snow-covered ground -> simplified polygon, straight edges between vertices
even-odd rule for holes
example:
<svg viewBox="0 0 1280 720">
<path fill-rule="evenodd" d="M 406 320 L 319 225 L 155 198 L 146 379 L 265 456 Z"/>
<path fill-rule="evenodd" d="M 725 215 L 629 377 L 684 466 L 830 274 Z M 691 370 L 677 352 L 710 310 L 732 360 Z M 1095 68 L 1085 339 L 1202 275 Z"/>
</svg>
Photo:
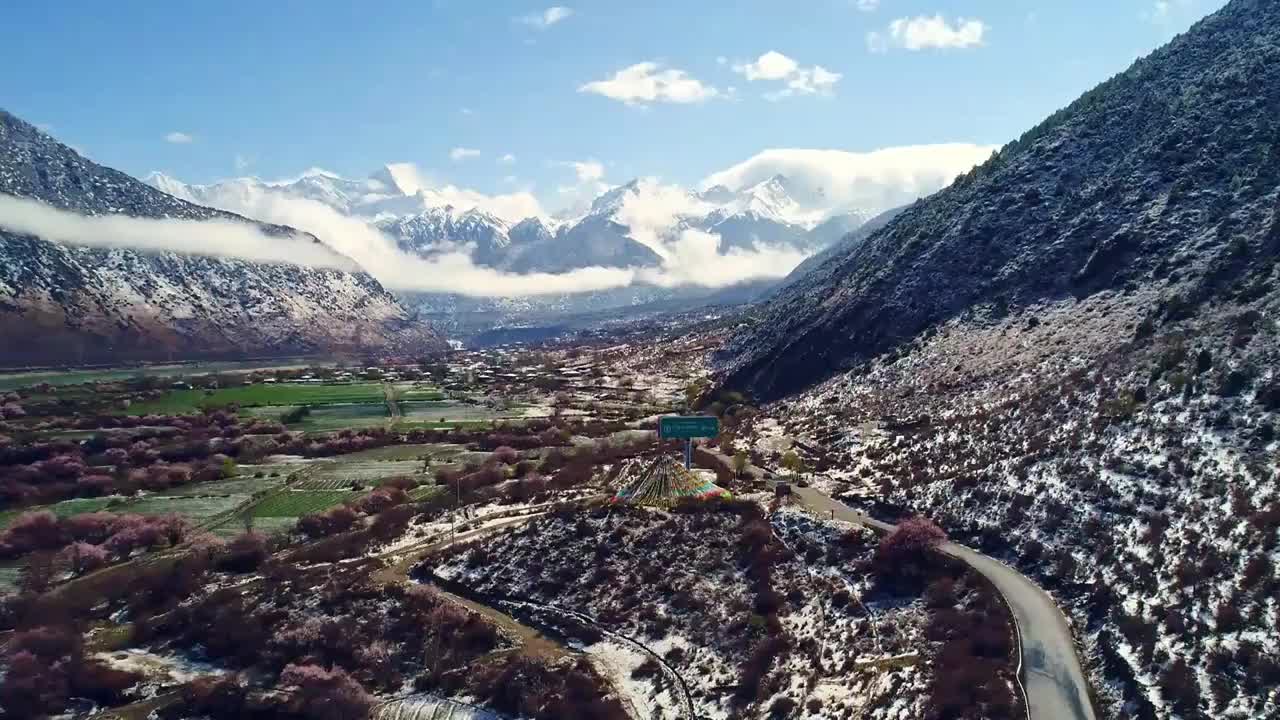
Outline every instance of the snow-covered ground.
<svg viewBox="0 0 1280 720">
<path fill-rule="evenodd" d="M 1275 320 L 1243 313 L 1208 315 L 1190 331 L 1169 333 L 1118 348 L 1156 298 L 1105 295 L 1050 305 L 988 323 L 960 318 L 917 340 L 890 361 L 842 376 L 767 409 L 744 442 L 769 443 L 782 429 L 828 455 L 830 492 L 846 482 L 877 490 L 884 500 L 931 515 L 955 537 L 1010 562 L 1049 589 L 1073 621 L 1106 709 L 1120 717 L 1144 705 L 1158 718 L 1185 717 L 1191 708 L 1209 717 L 1264 717 L 1280 713 L 1280 605 L 1275 591 L 1280 563 L 1280 488 L 1277 484 L 1278 412 L 1264 404 L 1260 388 L 1275 387 L 1280 341 Z"/>
</svg>

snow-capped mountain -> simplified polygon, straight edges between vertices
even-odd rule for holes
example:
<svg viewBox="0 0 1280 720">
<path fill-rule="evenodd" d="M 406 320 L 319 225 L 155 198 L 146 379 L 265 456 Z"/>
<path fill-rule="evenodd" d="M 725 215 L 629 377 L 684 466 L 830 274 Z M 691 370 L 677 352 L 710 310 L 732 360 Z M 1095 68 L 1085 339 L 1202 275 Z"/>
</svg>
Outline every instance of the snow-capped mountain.
<svg viewBox="0 0 1280 720">
<path fill-rule="evenodd" d="M 484 208 L 483 197 L 450 187 L 427 187 L 411 164 L 388 164 L 362 180 L 350 180 L 316 168 L 292 180 L 271 182 L 253 178 L 239 178 L 206 185 L 189 185 L 160 173 L 151 173 L 146 182 L 177 197 L 223 209 L 252 214 L 264 197 L 316 201 L 342 214 L 366 220 L 397 241 L 400 247 L 426 257 L 448 252 L 468 252 L 476 264 L 516 272 L 562 272 L 593 266 L 630 268 L 659 266 L 666 253 L 663 246 L 678 240 L 682 232 L 693 229 L 718 235 L 720 252 L 765 246 L 791 248 L 811 254 L 863 223 L 869 214 L 862 211 L 831 213 L 822 209 L 821 198 L 812 197 L 780 174 L 736 191 L 720 185 L 698 192 L 644 178 L 611 188 L 595 198 L 583 215 L 559 221 L 540 216 L 517 218 Z"/>
<path fill-rule="evenodd" d="M 426 210 L 418 214 L 384 219 L 376 223 L 378 228 L 396 240 L 401 249 L 425 256 L 453 250 L 467 252 L 477 265 L 498 266 L 512 243 L 510 227 L 502 220 L 478 208 L 473 208 L 460 213 L 451 206 Z"/>
<path fill-rule="evenodd" d="M 337 252 L 324 247 L 349 271 L 201 255 L 198 247 L 187 253 L 75 246 L 29 234 L 0 230 L 0 362 L 8 365 L 180 358 L 299 354 L 315 352 L 393 350 L 414 353 L 445 349 L 443 338 L 428 324 L 420 322 L 373 278 Z M 0 194 L 38 201 L 53 208 L 94 216 L 116 215 L 140 218 L 245 223 L 283 241 L 302 234 L 290 227 L 258 223 L 238 215 L 190 203 L 186 186 L 164 177 L 150 177 L 151 187 L 120 172 L 93 163 L 24 121 L 0 110 Z"/>
</svg>

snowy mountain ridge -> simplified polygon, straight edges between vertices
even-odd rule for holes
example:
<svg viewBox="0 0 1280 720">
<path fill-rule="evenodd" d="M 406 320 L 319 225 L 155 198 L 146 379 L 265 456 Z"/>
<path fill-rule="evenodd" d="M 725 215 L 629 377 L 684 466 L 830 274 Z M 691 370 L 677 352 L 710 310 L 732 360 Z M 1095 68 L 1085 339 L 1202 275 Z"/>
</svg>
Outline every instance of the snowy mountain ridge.
<svg viewBox="0 0 1280 720">
<path fill-rule="evenodd" d="M 838 238 L 812 231 L 825 222 L 836 221 L 847 232 L 867 219 L 869 212 L 853 209 L 832 214 L 796 188 L 785 176 L 777 175 L 737 191 L 719 186 L 700 192 L 641 178 L 609 189 L 597 196 L 582 216 L 559 220 L 544 216 L 520 217 L 486 208 L 479 198 L 462 195 L 453 187 L 427 188 L 411 164 L 391 163 L 362 180 L 347 179 L 318 168 L 286 181 L 267 181 L 246 176 L 205 185 L 187 184 L 162 173 L 150 173 L 145 182 L 177 197 L 227 210 L 248 212 L 265 198 L 277 197 L 316 201 L 342 214 L 368 221 L 397 241 L 402 248 L 426 257 L 448 252 L 468 252 L 475 264 L 524 272 L 563 272 L 595 263 L 610 267 L 648 267 L 657 261 L 643 235 L 669 239 L 690 228 L 721 235 L 721 250 L 773 244 L 813 252 Z M 674 207 L 667 222 L 638 229 L 636 217 L 650 217 L 649 207 L 655 203 Z"/>
<path fill-rule="evenodd" d="M 339 269 L 202 254 L 197 240 L 185 237 L 190 249 L 184 252 L 65 244 L 22 232 L 0 229 L 0 363 L 8 365 L 284 355 L 318 352 L 382 352 L 427 353 L 445 348 L 444 340 L 429 324 L 419 321 L 372 277 L 343 255 L 291 227 L 259 223 L 239 215 L 190 203 L 185 188 L 154 176 L 150 185 L 89 160 L 25 122 L 0 109 L 0 194 L 87 216 L 115 215 L 156 220 L 213 221 L 254 227 L 264 235 L 285 242 L 299 238 L 342 260 Z M 173 241 L 182 241 L 187 225 L 173 225 Z"/>
</svg>

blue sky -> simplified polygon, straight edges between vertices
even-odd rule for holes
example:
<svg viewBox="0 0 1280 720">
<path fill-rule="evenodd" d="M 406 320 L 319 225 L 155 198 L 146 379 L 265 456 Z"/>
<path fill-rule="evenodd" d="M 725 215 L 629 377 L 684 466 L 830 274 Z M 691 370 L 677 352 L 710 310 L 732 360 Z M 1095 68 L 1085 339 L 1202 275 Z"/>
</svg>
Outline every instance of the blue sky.
<svg viewBox="0 0 1280 720">
<path fill-rule="evenodd" d="M 608 2 L 604 0 L 559 0 L 565 9 L 549 11 L 553 3 L 464 0 L 163 3 L 68 0 L 6 7 L 6 42 L 0 45 L 0 104 L 103 163 L 137 175 L 160 169 L 193 183 L 246 174 L 277 179 L 316 166 L 359 178 L 386 162 L 411 161 L 437 180 L 490 193 L 527 189 L 554 206 L 556 188 L 574 181 L 569 161 L 598 160 L 610 182 L 646 174 L 689 185 L 768 148 L 871 149 L 942 142 L 1003 143 L 1223 4 L 1223 0 L 791 0 Z M 659 75 L 657 98 L 645 99 L 646 75 Z M 632 80 L 593 85 L 632 66 Z M 757 64 L 769 50 L 786 57 Z"/>
</svg>

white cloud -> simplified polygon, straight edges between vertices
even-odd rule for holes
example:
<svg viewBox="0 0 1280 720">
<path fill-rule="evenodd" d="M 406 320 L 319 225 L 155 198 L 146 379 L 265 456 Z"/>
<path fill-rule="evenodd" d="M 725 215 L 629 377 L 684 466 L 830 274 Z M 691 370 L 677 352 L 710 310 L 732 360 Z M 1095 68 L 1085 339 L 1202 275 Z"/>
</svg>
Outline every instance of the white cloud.
<svg viewBox="0 0 1280 720">
<path fill-rule="evenodd" d="M 463 107 L 458 111 L 463 115 L 469 116 L 473 114 L 473 110 L 467 107 Z"/>
<path fill-rule="evenodd" d="M 603 179 L 605 173 L 605 169 L 603 163 L 592 159 L 581 161 L 568 161 L 560 164 L 566 167 L 570 167 L 574 170 L 579 182 L 597 182 Z"/>
<path fill-rule="evenodd" d="M 254 159 L 239 153 L 236 153 L 234 157 L 233 161 L 236 172 L 242 173 L 250 167 L 254 163 Z"/>
<path fill-rule="evenodd" d="M 728 64 L 728 58 L 724 56 L 718 56 L 714 59 L 717 64 L 722 66 Z"/>
<path fill-rule="evenodd" d="M 721 235 L 682 227 L 681 218 L 705 214 L 712 208 L 679 186 L 662 184 L 654 178 L 638 180 L 635 192 L 625 195 L 615 218 L 629 228 L 629 236 L 654 251 L 662 261 L 658 269 L 639 269 L 638 280 L 663 287 L 690 285 L 719 288 L 753 279 L 783 277 L 804 259 L 805 254 L 793 248 L 756 244 L 751 249 L 731 248 L 723 252 L 719 249 Z"/>
<path fill-rule="evenodd" d="M 462 161 L 471 158 L 480 156 L 481 154 L 480 150 L 464 147 L 455 147 L 449 152 L 450 159 L 456 162 Z"/>
<path fill-rule="evenodd" d="M 517 21 L 540 30 L 546 29 L 568 18 L 574 14 L 573 9 L 563 6 L 552 6 L 540 12 L 534 13 L 519 17 Z"/>
<path fill-rule="evenodd" d="M 502 181 L 507 184 L 514 184 L 518 182 L 519 178 L 514 175 L 507 175 L 502 178 Z"/>
<path fill-rule="evenodd" d="M 755 62 L 735 65 L 733 70 L 745 76 L 749 81 L 764 80 L 778 80 L 786 78 L 798 70 L 799 66 L 795 60 L 779 52 L 771 50 L 761 55 Z"/>
<path fill-rule="evenodd" d="M 571 215 L 585 211 L 596 197 L 610 189 L 610 185 L 604 181 L 605 167 L 603 163 L 593 159 L 559 162 L 554 165 L 574 170 L 574 183 L 558 186 L 557 191 L 564 206 L 564 211 Z"/>
<path fill-rule="evenodd" d="M 749 81 L 780 81 L 784 84 L 780 89 L 764 94 L 764 98 L 774 101 L 795 95 L 810 95 L 814 94 L 831 95 L 842 74 L 829 71 L 818 64 L 805 69 L 795 60 L 777 51 L 769 50 L 752 62 L 734 65 L 733 70 L 742 75 Z"/>
<path fill-rule="evenodd" d="M 735 190 L 753 185 L 780 174 L 788 178 L 802 196 L 796 198 L 804 206 L 830 212 L 855 208 L 878 212 L 909 203 L 948 185 L 955 177 L 987 159 L 998 147 L 956 143 L 949 144 L 896 147 L 861 153 L 832 150 L 802 149 L 773 149 L 762 152 L 732 167 L 709 176 L 700 184 L 704 189 L 720 184 Z"/>
<path fill-rule="evenodd" d="M 716 88 L 704 84 L 684 71 L 672 68 L 665 69 L 657 62 L 649 61 L 636 64 L 617 72 L 609 79 L 590 82 L 579 87 L 577 92 L 597 94 L 635 106 L 656 102 L 664 102 L 684 104 L 704 102 L 715 97 L 719 94 Z"/>
<path fill-rule="evenodd" d="M 855 0 L 855 4 L 858 10 L 865 12 L 871 12 L 877 10 L 880 4 L 880 0 Z"/>
<path fill-rule="evenodd" d="M 172 144 L 189 144 L 195 139 L 189 134 L 177 131 L 173 131 L 164 136 L 165 141 Z"/>
<path fill-rule="evenodd" d="M 873 52 L 886 52 L 890 46 L 913 51 L 935 48 L 940 49 L 962 49 L 982 46 L 989 27 L 982 20 L 959 18 L 953 24 L 940 14 L 931 17 L 922 15 L 912 18 L 899 18 L 890 23 L 886 33 L 872 32 L 867 35 L 868 48 Z"/>
<path fill-rule="evenodd" d="M 268 236 L 255 225 L 241 221 L 219 220 L 152 219 L 113 215 L 86 216 L 53 207 L 35 200 L 0 194 L 0 227 L 15 232 L 33 235 L 49 241 L 67 244 L 114 248 L 132 248 L 147 251 L 168 251 L 217 257 L 238 258 L 261 262 L 294 264 L 325 268 L 356 269 L 354 263 L 326 246 L 300 236 L 284 237 Z"/>
<path fill-rule="evenodd" d="M 504 165 L 512 165 L 516 163 L 517 159 L 515 155 L 511 153 L 507 153 L 502 156 L 498 159 L 498 163 Z"/>
<path fill-rule="evenodd" d="M 805 259 L 806 254 L 791 247 L 774 246 L 758 243 L 749 249 L 733 247 L 722 252 L 719 248 L 721 238 L 719 234 L 685 228 L 666 246 L 668 254 L 659 270 L 643 269 L 638 272 L 638 279 L 661 287 L 674 287 L 688 285 L 717 288 L 725 287 L 751 280 L 783 278 Z"/>
</svg>

